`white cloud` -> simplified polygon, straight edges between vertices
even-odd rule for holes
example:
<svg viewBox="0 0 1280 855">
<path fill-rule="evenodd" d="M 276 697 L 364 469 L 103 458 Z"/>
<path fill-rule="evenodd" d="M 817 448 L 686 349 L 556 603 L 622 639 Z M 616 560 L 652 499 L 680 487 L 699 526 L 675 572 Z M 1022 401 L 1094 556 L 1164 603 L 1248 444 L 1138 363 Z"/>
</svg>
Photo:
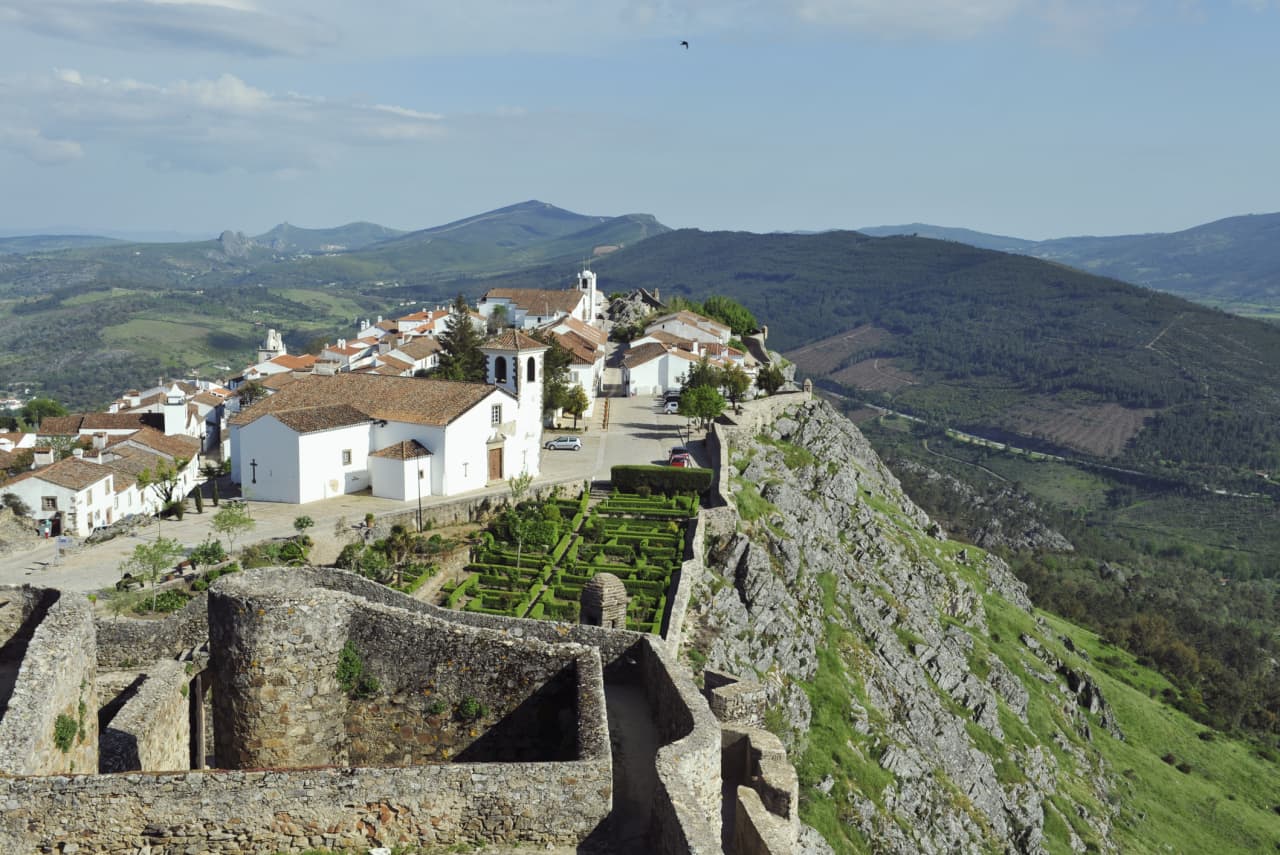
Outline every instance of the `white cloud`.
<svg viewBox="0 0 1280 855">
<path fill-rule="evenodd" d="M 242 0 L 0 0 L 0 19 L 9 27 L 45 36 L 126 49 L 157 46 L 255 56 L 300 55 L 334 43 L 338 37 L 333 24 L 325 24 L 300 4 L 276 4 L 281 10 L 273 11 Z"/>
<path fill-rule="evenodd" d="M 52 165 L 77 160 L 83 156 L 83 150 L 79 143 L 68 140 L 58 140 L 46 138 L 35 128 L 7 127 L 0 127 L 0 147 L 15 151 L 41 165 Z"/>
<path fill-rule="evenodd" d="M 212 172 L 235 170 L 290 175 L 325 165 L 364 146 L 422 143 L 444 133 L 442 115 L 389 104 L 373 104 L 294 93 L 278 94 L 259 89 L 228 73 L 213 79 L 181 80 L 161 85 L 125 78 L 115 79 L 84 74 L 75 69 L 61 69 L 48 74 L 0 77 L 0 129 L 6 129 L 0 143 L 41 163 L 58 163 L 92 153 L 97 145 L 113 145 L 144 154 L 152 164 L 161 169 Z"/>
</svg>

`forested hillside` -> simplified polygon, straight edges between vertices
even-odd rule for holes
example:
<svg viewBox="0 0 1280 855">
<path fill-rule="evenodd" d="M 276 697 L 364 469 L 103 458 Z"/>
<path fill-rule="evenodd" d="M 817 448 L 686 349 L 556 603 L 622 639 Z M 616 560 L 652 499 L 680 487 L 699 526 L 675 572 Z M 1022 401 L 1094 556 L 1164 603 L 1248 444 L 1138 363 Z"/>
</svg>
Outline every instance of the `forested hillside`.
<svg viewBox="0 0 1280 855">
<path fill-rule="evenodd" d="M 1217 485 L 1264 487 L 1254 472 L 1280 470 L 1280 328 L 1189 303 L 1179 298 L 1029 258 L 982 250 L 958 243 L 908 237 L 871 238 L 851 231 L 808 235 L 761 235 L 683 230 L 663 235 L 599 261 L 602 286 L 611 291 L 640 286 L 699 299 L 715 292 L 736 298 L 769 323 L 769 345 L 784 352 L 836 337 L 797 359 L 802 370 L 831 386 L 938 424 L 1025 437 L 1029 441 Z M 1127 424 L 1128 435 L 1111 444 L 1073 443 L 1062 426 L 1106 420 Z M 510 279 L 537 280 L 537 272 Z"/>
</svg>

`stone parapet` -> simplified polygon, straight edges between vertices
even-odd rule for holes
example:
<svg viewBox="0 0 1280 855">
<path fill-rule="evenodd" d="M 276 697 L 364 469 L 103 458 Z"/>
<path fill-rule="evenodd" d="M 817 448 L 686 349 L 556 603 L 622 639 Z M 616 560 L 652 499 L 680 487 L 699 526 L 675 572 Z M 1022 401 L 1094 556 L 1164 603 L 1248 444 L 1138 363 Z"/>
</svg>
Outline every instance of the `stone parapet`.
<svg viewBox="0 0 1280 855">
<path fill-rule="evenodd" d="M 649 837 L 653 851 L 662 855 L 698 855 L 721 852 L 721 822 L 720 731 L 717 723 L 689 677 L 687 670 L 668 662 L 658 645 L 646 645 L 642 663 L 644 689 L 650 704 L 661 745 L 655 761 L 658 783 L 652 808 Z"/>
<path fill-rule="evenodd" d="M 0 610 L 13 609 L 5 624 L 16 628 L 5 641 L 0 657 L 5 670 L 3 716 L 0 720 L 0 772 L 18 775 L 49 775 L 77 771 L 96 771 L 98 766 L 98 738 L 96 677 L 97 655 L 91 607 L 86 599 L 54 590 L 26 587 L 0 587 Z M 61 720 L 66 727 L 61 744 L 56 734 Z"/>
<path fill-rule="evenodd" d="M 190 699 L 187 692 L 189 678 L 182 663 L 171 660 L 161 660 L 149 665 L 136 688 L 101 731 L 99 768 L 101 772 L 154 771 L 176 771 L 189 769 L 191 762 Z"/>
<path fill-rule="evenodd" d="M 318 848 L 363 851 L 376 846 L 442 846 L 460 842 L 575 846 L 590 835 L 608 814 L 612 791 L 611 766 L 605 758 L 569 763 L 460 764 L 380 768 L 332 768 L 282 771 L 208 771 L 180 773 L 0 778 L 0 852 L 72 851 L 65 845 L 76 844 L 81 852 L 299 853 Z"/>
<path fill-rule="evenodd" d="M 201 593 L 191 599 L 184 608 L 159 620 L 99 617 L 95 618 L 99 667 L 104 669 L 131 668 L 162 658 L 173 658 L 184 652 L 203 646 L 209 637 L 207 594 Z"/>
</svg>

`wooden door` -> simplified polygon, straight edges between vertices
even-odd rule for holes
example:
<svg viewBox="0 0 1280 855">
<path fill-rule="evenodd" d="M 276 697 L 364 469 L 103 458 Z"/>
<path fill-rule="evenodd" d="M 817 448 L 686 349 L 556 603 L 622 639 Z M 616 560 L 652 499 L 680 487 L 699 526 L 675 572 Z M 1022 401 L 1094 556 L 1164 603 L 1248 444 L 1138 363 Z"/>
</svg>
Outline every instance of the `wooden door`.
<svg viewBox="0 0 1280 855">
<path fill-rule="evenodd" d="M 488 480 L 493 481 L 502 480 L 503 476 L 502 465 L 502 446 L 489 449 L 488 456 Z"/>
</svg>

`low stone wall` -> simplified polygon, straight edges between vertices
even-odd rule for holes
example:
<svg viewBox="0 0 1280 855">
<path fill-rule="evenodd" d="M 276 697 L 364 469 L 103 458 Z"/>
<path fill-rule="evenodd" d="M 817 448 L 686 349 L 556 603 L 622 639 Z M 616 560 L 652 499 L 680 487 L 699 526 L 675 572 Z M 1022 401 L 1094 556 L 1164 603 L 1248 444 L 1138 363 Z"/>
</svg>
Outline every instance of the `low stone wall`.
<svg viewBox="0 0 1280 855">
<path fill-rule="evenodd" d="M 190 701 L 187 687 L 190 680 L 182 663 L 171 660 L 161 660 L 148 666 L 141 683 L 101 731 L 99 771 L 105 772 L 148 771 L 176 771 L 190 769 Z"/>
<path fill-rule="evenodd" d="M 767 706 L 767 693 L 763 685 L 754 681 L 743 681 L 734 676 L 707 669 L 703 673 L 704 692 L 713 714 L 719 721 L 745 724 L 760 728 L 764 727 L 764 713 Z"/>
<path fill-rule="evenodd" d="M 334 768 L 282 771 L 228 771 L 0 779 L 0 852 L 70 852 L 66 844 L 76 844 L 81 852 L 299 853 L 314 848 L 365 850 L 372 847 L 448 845 L 459 841 L 573 846 L 590 835 L 608 814 L 612 791 L 611 772 L 606 752 L 605 759 L 563 764 L 469 764 L 376 768 Z"/>
<path fill-rule="evenodd" d="M 7 608 L 21 604 L 25 615 L 18 623 L 17 635 L 6 640 L 7 654 L 14 659 L 6 664 L 13 681 L 0 725 L 0 772 L 17 775 L 51 775 L 76 771 L 96 771 L 98 767 L 98 740 L 96 676 L 97 659 L 93 621 L 89 601 L 78 596 L 25 586 L 0 588 L 0 600 L 8 600 Z M 55 727 L 60 715 L 76 725 L 66 752 L 55 743 Z M 21 637 L 30 632 L 29 640 Z"/>
<path fill-rule="evenodd" d="M 800 831 L 798 777 L 780 740 L 770 732 L 745 725 L 723 724 L 722 729 L 722 776 L 727 785 L 736 788 L 737 796 L 734 834 L 739 853 L 768 853 L 783 855 L 794 850 Z"/>
<path fill-rule="evenodd" d="M 433 500 L 422 508 L 422 517 L 425 527 L 429 524 L 433 527 L 481 521 L 495 509 L 509 500 L 509 493 L 503 492 L 465 498 L 444 502 L 437 502 Z M 389 526 L 399 524 L 416 531 L 418 513 L 415 507 L 408 510 L 396 510 L 377 515 L 378 524 Z M 533 488 L 535 492 L 545 491 L 555 487 L 570 486 L 581 486 L 583 478 L 573 477 L 545 481 L 539 480 L 534 483 Z"/>
<path fill-rule="evenodd" d="M 578 758 L 579 669 L 600 671 L 598 652 L 578 645 L 550 645 L 531 639 L 515 639 L 488 631 L 449 624 L 405 610 L 371 604 L 353 613 L 348 636 L 362 658 L 366 673 L 379 680 L 381 689 L 373 698 L 348 703 L 348 731 L 357 727 L 361 739 L 351 741 L 351 763 L 370 764 L 463 761 L 564 761 Z M 603 680 L 599 680 L 597 711 L 603 702 Z M 464 702 L 469 703 L 475 715 L 462 712 Z"/>
<path fill-rule="evenodd" d="M 698 515 L 689 521 L 684 559 L 672 582 L 672 592 L 664 629 L 663 636 L 669 650 L 673 652 L 678 651 L 683 639 L 683 629 L 692 590 L 696 586 L 704 571 L 703 556 L 705 552 L 703 516 L 707 511 L 700 511 Z"/>
<path fill-rule="evenodd" d="M 209 639 L 209 625 L 206 593 L 197 595 L 182 609 L 167 616 L 162 620 L 98 617 L 95 622 L 98 647 L 98 665 L 105 670 L 134 667 L 160 659 L 173 658 L 185 651 L 202 646 Z"/>
<path fill-rule="evenodd" d="M 720 731 L 717 723 L 684 669 L 667 661 L 659 647 L 651 642 L 645 646 L 641 664 L 645 694 L 648 698 L 661 745 L 655 761 L 658 783 L 652 807 L 649 837 L 652 850 L 661 855 L 698 855 L 721 852 L 721 822 Z"/>
<path fill-rule="evenodd" d="M 263 569 L 219 579 L 211 592 L 211 664 L 216 684 L 214 715 L 219 762 L 232 768 L 350 764 L 363 765 L 503 759 L 548 761 L 578 759 L 580 743 L 608 754 L 599 652 L 574 644 L 551 644 L 442 621 L 426 613 L 420 603 L 387 589 L 369 590 L 367 580 L 337 571 Z M 340 654 L 349 641 L 370 684 L 353 698 L 338 682 Z M 594 681 L 580 682 L 579 673 L 595 674 Z M 367 599 L 350 590 L 364 590 L 377 599 Z"/>
</svg>

